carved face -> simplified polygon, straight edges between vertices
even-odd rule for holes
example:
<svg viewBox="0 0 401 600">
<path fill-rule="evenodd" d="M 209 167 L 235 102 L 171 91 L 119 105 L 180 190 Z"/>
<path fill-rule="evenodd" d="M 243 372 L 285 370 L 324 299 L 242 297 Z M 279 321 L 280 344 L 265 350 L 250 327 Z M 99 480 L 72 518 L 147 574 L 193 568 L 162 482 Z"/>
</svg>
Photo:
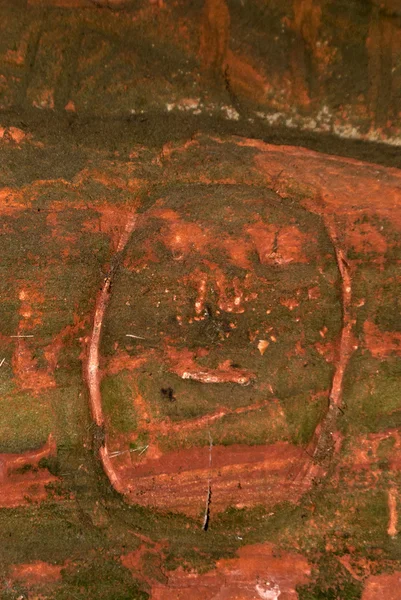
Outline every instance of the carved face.
<svg viewBox="0 0 401 600">
<path fill-rule="evenodd" d="M 338 273 L 332 246 L 318 217 L 265 189 L 239 185 L 184 185 L 161 190 L 151 207 L 143 213 L 128 245 L 123 265 L 114 282 L 111 304 L 106 318 L 103 353 L 117 357 L 122 350 L 141 361 L 135 375 L 137 391 L 145 401 L 154 423 L 167 418 L 177 421 L 213 415 L 222 410 L 231 415 L 229 425 L 216 424 L 214 434 L 218 442 L 262 443 L 279 439 L 306 441 L 311 434 L 327 401 L 332 373 L 330 362 L 333 341 L 341 329 L 341 312 L 337 290 Z M 202 443 L 208 442 L 204 431 L 192 434 Z M 300 405 L 303 409 L 303 419 L 293 418 Z M 187 435 L 181 443 L 193 443 Z"/>
</svg>

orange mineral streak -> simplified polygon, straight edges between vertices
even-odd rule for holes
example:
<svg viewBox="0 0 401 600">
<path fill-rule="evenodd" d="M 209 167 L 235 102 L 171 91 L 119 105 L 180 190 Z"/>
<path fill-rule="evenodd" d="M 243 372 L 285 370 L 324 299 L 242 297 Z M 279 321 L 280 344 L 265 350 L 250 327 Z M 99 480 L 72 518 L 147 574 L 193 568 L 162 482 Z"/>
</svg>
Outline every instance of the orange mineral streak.
<svg viewBox="0 0 401 600">
<path fill-rule="evenodd" d="M 293 0 L 294 16 L 294 27 L 302 36 L 305 41 L 309 46 L 314 47 L 317 39 L 321 20 L 321 8 L 316 0 Z"/>
<path fill-rule="evenodd" d="M 45 445 L 37 450 L 31 450 L 21 453 L 11 454 L 13 453 L 0 454 L 0 463 L 2 466 L 0 473 L 0 478 L 4 478 L 9 470 L 17 469 L 29 464 L 35 465 L 36 467 L 40 460 L 56 454 L 56 443 L 52 434 L 50 434 Z"/>
<path fill-rule="evenodd" d="M 45 299 L 44 295 L 40 292 L 37 285 L 24 283 L 19 293 L 20 302 L 19 313 L 21 317 L 16 335 L 22 336 L 27 335 L 33 335 L 33 339 L 21 337 L 15 338 L 15 346 L 12 361 L 13 371 L 19 387 L 23 389 L 28 389 L 38 395 L 43 390 L 55 387 L 54 373 L 57 366 L 58 356 L 66 338 L 72 335 L 82 328 L 84 323 L 75 316 L 73 325 L 69 325 L 57 334 L 49 345 L 44 348 L 44 355 L 47 362 L 47 368 L 38 368 L 34 354 L 36 349 L 35 342 L 35 333 L 31 333 L 42 324 L 43 317 L 41 307 Z"/>
<path fill-rule="evenodd" d="M 274 226 L 259 222 L 247 228 L 247 233 L 250 235 L 258 254 L 259 258 L 261 264 L 268 264 L 274 260 L 272 259 L 273 251 L 277 231 Z"/>
<path fill-rule="evenodd" d="M 27 32 L 20 37 L 20 40 L 14 48 L 14 49 L 9 48 L 5 54 L 4 57 L 5 62 L 14 65 L 18 66 L 22 66 L 25 64 L 29 41 L 29 33 Z"/>
<path fill-rule="evenodd" d="M 401 356 L 401 333 L 397 332 L 382 332 L 373 322 L 365 321 L 363 328 L 364 329 L 365 343 L 372 356 L 376 358 L 384 358 L 392 355 Z"/>
<path fill-rule="evenodd" d="M 47 442 L 43 447 L 38 449 L 19 454 L 0 454 L 0 507 L 13 507 L 25 504 L 30 501 L 40 501 L 46 499 L 47 495 L 46 486 L 58 480 L 45 469 L 37 469 L 40 460 L 56 454 L 56 443 L 53 436 L 49 435 Z M 26 465 L 30 465 L 34 468 L 23 473 L 17 471 Z"/>
<path fill-rule="evenodd" d="M 333 341 L 329 341 L 325 343 L 321 342 L 315 342 L 314 346 L 319 354 L 325 358 L 328 363 L 335 363 L 338 359 L 338 354 L 339 346 L 337 342 Z"/>
<path fill-rule="evenodd" d="M 194 600 L 255 600 L 259 599 L 276 600 L 297 600 L 298 595 L 295 587 L 307 584 L 311 573 L 311 569 L 306 559 L 298 554 L 279 551 L 273 544 L 266 543 L 250 546 L 245 546 L 237 551 L 238 557 L 231 559 L 222 559 L 218 561 L 214 570 L 200 575 L 191 572 L 187 572 L 180 568 L 173 572 L 168 573 L 168 584 L 161 584 L 155 581 L 152 587 L 152 600 L 183 600 L 187 598 Z"/>
<path fill-rule="evenodd" d="M 78 211 L 85 211 L 85 217 L 89 209 L 95 214 L 82 223 L 82 231 L 102 233 L 108 236 L 111 241 L 111 247 L 115 252 L 125 228 L 128 213 L 136 208 L 138 203 L 135 197 L 128 206 L 115 204 L 111 205 L 102 199 L 92 203 L 82 197 L 81 188 L 85 186 L 88 181 L 95 181 L 101 184 L 106 188 L 115 190 L 116 189 L 135 194 L 143 183 L 133 178 L 126 180 L 107 172 L 99 171 L 95 169 L 83 169 L 74 177 L 73 182 L 62 180 L 56 180 L 58 184 L 77 193 L 69 203 L 69 208 Z M 74 244 L 77 239 L 76 235 L 70 234 L 66 237 L 62 217 L 65 207 L 65 202 L 57 200 L 50 204 L 47 216 L 47 224 L 52 230 L 52 236 L 63 240 L 67 244 Z M 48 185 L 48 181 L 38 182 L 41 186 Z"/>
<path fill-rule="evenodd" d="M 137 549 L 125 555 L 121 556 L 121 562 L 125 568 L 129 569 L 132 572 L 136 574 L 140 573 L 143 567 L 142 558 L 143 552 L 144 554 L 143 546 L 141 546 Z M 145 546 L 146 550 L 149 551 L 147 547 Z"/>
<path fill-rule="evenodd" d="M 361 600 L 400 600 L 401 578 L 401 572 L 399 571 L 391 574 L 373 575 L 366 580 Z"/>
<path fill-rule="evenodd" d="M 76 112 L 76 108 L 75 103 L 71 100 L 69 100 L 66 105 L 65 104 L 64 110 L 68 112 Z"/>
<path fill-rule="evenodd" d="M 167 358 L 171 371 L 183 379 L 190 379 L 206 383 L 236 383 L 240 385 L 247 385 L 255 376 L 253 373 L 245 369 L 232 368 L 230 359 L 219 364 L 218 369 L 210 369 L 203 366 L 199 366 L 196 362 L 196 353 L 187 349 L 178 349 L 167 345 L 166 350 Z"/>
<path fill-rule="evenodd" d="M 209 468 L 209 447 L 198 447 L 166 453 L 157 458 L 146 458 L 130 467 L 122 466 L 120 470 L 120 478 L 133 484 L 127 486 L 126 496 L 131 502 L 166 510 L 182 512 L 196 518 L 203 510 L 209 475 L 212 489 L 212 509 L 214 513 L 222 511 L 229 506 L 240 508 L 257 505 L 271 506 L 281 501 L 296 502 L 309 487 L 309 482 L 302 480 L 295 481 L 296 476 L 302 468 L 307 457 L 303 449 L 284 442 L 266 446 L 252 446 L 233 445 L 229 447 L 213 446 L 212 469 Z"/>
<path fill-rule="evenodd" d="M 147 423 L 151 421 L 151 411 L 149 405 L 141 394 L 137 393 L 134 399 L 134 405 L 135 411 L 138 417 L 138 421 L 142 424 L 143 423 Z"/>
<path fill-rule="evenodd" d="M 63 567 L 58 565 L 54 565 L 41 561 L 36 561 L 31 563 L 14 565 L 11 567 L 10 574 L 11 579 L 20 581 L 29 586 L 34 585 L 38 585 L 53 582 L 61 581 L 61 571 Z"/>
<path fill-rule="evenodd" d="M 3 482 L 1 486 L 0 501 L 0 507 L 9 508 L 30 504 L 32 502 L 40 502 L 45 501 L 48 497 L 48 493 L 47 486 L 58 481 L 56 477 L 52 476 L 48 471 L 40 471 L 38 472 L 29 472 L 25 474 L 18 474 L 12 475 Z"/>
<path fill-rule="evenodd" d="M 203 314 L 208 290 L 208 283 L 217 289 L 218 295 L 218 306 L 221 311 L 239 314 L 245 311 L 244 302 L 254 299 L 256 295 L 252 293 L 245 293 L 249 282 L 249 274 L 242 283 L 238 277 L 234 277 L 233 281 L 229 282 L 219 266 L 207 259 L 209 250 L 216 249 L 227 257 L 228 261 L 241 268 L 249 268 L 249 262 L 248 256 L 252 250 L 252 243 L 243 236 L 237 238 L 187 221 L 183 221 L 177 212 L 167 208 L 155 208 L 148 211 L 147 218 L 158 218 L 164 220 L 165 224 L 159 239 L 170 251 L 174 260 L 184 260 L 192 252 L 197 252 L 200 256 L 202 268 L 196 269 L 190 276 L 186 277 L 184 283 L 189 282 L 197 288 L 197 297 L 195 301 L 195 313 L 199 316 Z M 292 243 L 296 246 L 298 242 L 296 233 L 294 234 Z M 282 260 L 281 255 L 278 260 Z"/>
<path fill-rule="evenodd" d="M 343 565 L 354 579 L 358 581 L 363 581 L 364 576 L 356 571 L 354 563 L 355 561 L 362 571 L 363 569 L 365 576 L 366 573 L 370 574 L 369 568 L 370 566 L 367 560 L 354 560 L 354 557 L 351 555 L 344 555 L 337 558 L 341 565 Z"/>
</svg>

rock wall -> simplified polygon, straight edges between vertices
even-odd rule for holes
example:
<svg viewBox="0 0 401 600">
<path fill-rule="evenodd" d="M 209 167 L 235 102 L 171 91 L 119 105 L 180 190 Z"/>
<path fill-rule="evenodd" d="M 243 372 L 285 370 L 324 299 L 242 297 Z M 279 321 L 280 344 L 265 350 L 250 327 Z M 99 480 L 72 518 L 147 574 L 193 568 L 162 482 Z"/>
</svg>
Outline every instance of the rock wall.
<svg viewBox="0 0 401 600">
<path fill-rule="evenodd" d="M 313 131 L 330 132 L 345 138 L 382 141 L 397 145 L 401 144 L 401 7 L 398 0 L 374 1 L 351 0 L 229 0 L 34 0 L 0 3 L 0 110 L 12 111 L 30 108 L 53 111 L 106 116 L 138 116 L 154 112 L 185 113 L 201 117 L 218 115 L 229 120 L 239 120 Z"/>
</svg>

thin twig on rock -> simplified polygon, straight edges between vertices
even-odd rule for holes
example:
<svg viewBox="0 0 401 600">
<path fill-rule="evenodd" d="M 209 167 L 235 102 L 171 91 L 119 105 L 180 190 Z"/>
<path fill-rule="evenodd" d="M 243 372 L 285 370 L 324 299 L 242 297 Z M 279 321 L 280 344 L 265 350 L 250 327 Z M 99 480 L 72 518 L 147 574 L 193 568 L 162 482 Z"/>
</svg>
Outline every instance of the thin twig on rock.
<svg viewBox="0 0 401 600">
<path fill-rule="evenodd" d="M 35 336 L 31 335 L 11 335 L 10 338 L 32 338 Z"/>
</svg>

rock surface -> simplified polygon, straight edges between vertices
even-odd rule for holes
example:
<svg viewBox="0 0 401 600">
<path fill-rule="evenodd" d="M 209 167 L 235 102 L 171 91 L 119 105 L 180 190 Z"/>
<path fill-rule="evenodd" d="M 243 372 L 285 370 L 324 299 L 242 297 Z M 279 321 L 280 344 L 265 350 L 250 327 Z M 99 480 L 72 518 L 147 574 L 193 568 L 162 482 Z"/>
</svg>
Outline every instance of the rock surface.
<svg viewBox="0 0 401 600">
<path fill-rule="evenodd" d="M 401 183 L 400 158 L 391 146 L 399 143 L 398 87 L 399 19 L 396 3 L 270 2 L 213 2 L 32 0 L 0 4 L 0 386 L 0 596 L 6 598 L 134 600 L 174 598 L 300 600 L 397 598 L 401 559 L 399 542 L 401 329 L 400 325 Z M 387 146 L 339 141 L 339 136 L 386 140 Z"/>
<path fill-rule="evenodd" d="M 256 129 L 277 125 L 309 131 L 331 132 L 340 137 L 385 142 L 399 146 L 401 142 L 400 101 L 401 11 L 398 1 L 292 0 L 266 1 L 209 0 L 192 2 L 163 0 L 23 0 L 1 3 L 0 108 L 6 111 L 32 107 L 44 111 L 113 117 L 123 115 L 143 119 L 141 115 L 155 112 L 199 119 L 212 115 L 233 121 L 257 122 Z"/>
</svg>

